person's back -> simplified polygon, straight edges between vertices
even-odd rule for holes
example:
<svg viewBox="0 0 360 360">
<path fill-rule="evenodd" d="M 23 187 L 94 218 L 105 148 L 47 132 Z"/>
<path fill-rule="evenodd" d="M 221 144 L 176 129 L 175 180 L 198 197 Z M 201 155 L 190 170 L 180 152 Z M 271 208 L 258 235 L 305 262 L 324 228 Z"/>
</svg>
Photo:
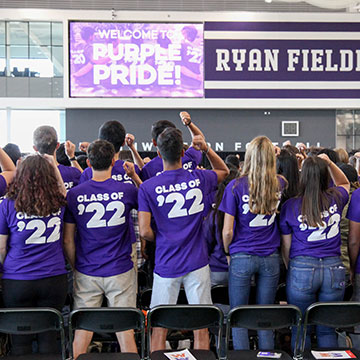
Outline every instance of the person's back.
<svg viewBox="0 0 360 360">
<path fill-rule="evenodd" d="M 300 180 L 299 196 L 288 200 L 283 205 L 280 216 L 280 226 L 282 234 L 282 251 L 284 262 L 288 270 L 286 287 L 288 302 L 299 307 L 303 314 L 310 305 L 317 301 L 342 301 L 345 288 L 345 268 L 341 262 L 340 253 L 341 240 L 340 231 L 340 222 L 343 209 L 348 200 L 349 182 L 344 174 L 326 154 L 306 158 L 303 164 Z M 318 325 L 316 329 L 318 347 L 332 347 L 337 346 L 337 337 L 334 329 Z M 306 349 L 311 346 L 310 334 L 306 334 Z M 330 180 L 330 174 L 336 187 L 328 187 Z M 293 328 L 292 345 L 294 346 L 296 334 Z"/>
<path fill-rule="evenodd" d="M 230 182 L 225 190 L 223 199 L 219 209 L 225 213 L 223 232 L 224 248 L 230 264 L 229 277 L 229 292 L 231 308 L 241 305 L 248 304 L 252 279 L 255 275 L 257 285 L 256 296 L 256 304 L 270 304 L 274 303 L 280 271 L 279 266 L 280 262 L 278 249 L 280 245 L 280 235 L 276 219 L 276 213 L 282 190 L 286 183 L 284 179 L 276 174 L 275 148 L 266 136 L 260 136 L 253 139 L 247 148 L 242 176 Z M 248 333 L 246 329 L 234 328 L 232 331 L 235 350 L 249 349 Z M 274 338 L 271 330 L 258 331 L 260 349 L 274 349 Z"/>
<path fill-rule="evenodd" d="M 184 153 L 182 134 L 178 129 L 169 128 L 164 130 L 158 138 L 159 153 L 163 160 L 164 171 L 159 175 L 144 182 L 139 188 L 139 218 L 140 234 L 145 240 L 150 241 L 156 240 L 156 251 L 153 289 L 150 307 L 152 308 L 158 305 L 175 304 L 182 283 L 184 286 L 189 304 L 206 304 L 211 303 L 210 287 L 210 276 L 207 251 L 204 236 L 202 232 L 202 223 L 204 212 L 208 210 L 204 206 L 204 200 L 209 193 L 215 190 L 217 183 L 222 181 L 228 174 L 228 169 L 219 156 L 209 148 L 202 136 L 194 136 L 193 145 L 206 153 L 213 167 L 213 171 L 196 170 L 192 172 L 183 169 L 181 159 Z M 152 346 L 151 351 L 165 349 L 166 329 L 156 328 L 152 335 Z M 195 344 L 194 349 L 209 349 L 209 341 L 207 329 L 194 331 Z M 156 236 L 151 226 L 151 219 L 153 215 L 157 229 Z"/>
<path fill-rule="evenodd" d="M 130 211 L 137 207 L 137 187 L 116 181 L 111 178 L 111 169 L 115 162 L 115 150 L 112 144 L 104 140 L 99 140 L 92 143 L 88 149 L 88 163 L 93 169 L 93 178 L 69 191 L 67 197 L 67 208 L 65 216 L 64 243 L 66 255 L 74 270 L 74 307 L 101 307 L 103 296 L 107 298 L 108 306 L 125 307 L 136 307 L 135 273 L 130 256 L 131 252 L 130 219 Z M 92 337 L 92 333 L 78 329 L 75 333 L 74 348 L 75 359 L 79 354 L 85 353 Z M 121 346 L 121 350 L 127 352 L 137 352 L 132 331 L 116 333 Z M 134 168 L 131 173 L 135 174 Z"/>
<path fill-rule="evenodd" d="M 181 168 L 176 170 L 165 171 L 159 175 L 148 180 L 142 184 L 140 188 L 139 199 L 142 204 L 147 203 L 138 210 L 151 212 L 157 226 L 155 263 L 155 273 L 168 277 L 178 277 L 203 266 L 209 263 L 202 228 L 202 220 L 204 216 L 204 198 L 207 194 L 216 189 L 217 179 L 215 172 L 204 170 L 197 170 L 190 172 Z"/>
<path fill-rule="evenodd" d="M 64 304 L 67 292 L 67 287 L 65 262 L 62 245 L 62 235 L 65 200 L 66 191 L 55 163 L 50 156 L 51 166 L 44 156 L 36 155 L 30 155 L 21 162 L 5 199 L 0 206 L 0 261 L 4 265 L 2 281 L 3 299 L 6 307 L 54 307 L 60 312 Z M 13 336 L 12 355 L 22 355 L 32 353 L 33 335 Z M 38 335 L 39 353 L 46 353 L 59 351 L 55 335 L 51 331 Z"/>
<path fill-rule="evenodd" d="M 76 261 L 75 266 L 77 270 L 87 275 L 100 276 L 112 276 L 130 270 L 132 263 L 130 258 L 131 248 L 131 243 L 126 236 L 128 231 L 130 210 L 136 207 L 136 202 L 137 190 L 133 185 L 121 183 L 110 178 L 101 182 L 90 180 L 70 190 L 67 196 L 68 206 L 68 211 L 65 221 L 71 223 L 75 222 L 77 227 L 76 244 Z"/>
</svg>

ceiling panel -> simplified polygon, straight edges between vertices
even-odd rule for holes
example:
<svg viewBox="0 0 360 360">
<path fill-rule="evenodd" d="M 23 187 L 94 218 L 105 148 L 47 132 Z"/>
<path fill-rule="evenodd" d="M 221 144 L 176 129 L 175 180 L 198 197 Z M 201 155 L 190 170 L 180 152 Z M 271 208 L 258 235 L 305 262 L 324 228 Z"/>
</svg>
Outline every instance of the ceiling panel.
<svg viewBox="0 0 360 360">
<path fill-rule="evenodd" d="M 284 3 L 267 3 L 263 0 L 169 0 L 122 0 L 118 1 L 110 0 L 64 0 L 60 1 L 56 0 L 0 0 L 0 8 L 31 8 L 54 9 L 98 10 L 111 10 L 113 7 L 115 10 L 142 11 L 146 10 L 159 11 L 250 11 L 273 12 L 331 12 L 331 11 L 303 3 L 290 4 Z"/>
</svg>

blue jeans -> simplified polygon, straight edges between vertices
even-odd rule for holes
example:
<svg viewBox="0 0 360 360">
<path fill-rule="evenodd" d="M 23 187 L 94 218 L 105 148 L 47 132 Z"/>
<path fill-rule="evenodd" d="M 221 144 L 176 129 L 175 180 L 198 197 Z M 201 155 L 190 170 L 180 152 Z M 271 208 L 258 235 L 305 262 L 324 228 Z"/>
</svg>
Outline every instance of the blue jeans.
<svg viewBox="0 0 360 360">
<path fill-rule="evenodd" d="M 239 305 L 243 305 L 248 304 L 251 284 L 252 275 L 257 275 L 257 281 L 256 300 L 257 304 L 273 304 L 275 297 L 280 273 L 279 262 L 279 256 L 278 252 L 263 257 L 254 255 L 250 255 L 241 252 L 231 255 L 229 275 L 229 287 L 230 307 L 233 308 Z M 241 328 L 233 328 L 232 332 L 234 349 L 238 350 L 249 349 L 249 341 L 247 329 Z M 273 331 L 269 330 L 258 330 L 259 344 L 259 348 L 263 350 L 270 350 L 274 348 L 274 338 Z"/>
<path fill-rule="evenodd" d="M 345 288 L 345 274 L 346 270 L 341 261 L 340 257 L 332 257 L 318 258 L 307 256 L 298 256 L 290 260 L 287 278 L 287 295 L 288 303 L 298 306 L 304 315 L 306 308 L 315 302 L 343 301 Z M 330 347 L 337 347 L 337 338 L 335 329 L 323 326 L 316 326 L 317 346 L 321 348 Z M 308 328 L 306 339 L 305 348 L 308 349 L 311 347 L 310 332 Z M 292 347 L 294 347 L 296 331 L 295 326 L 292 330 Z"/>
</svg>

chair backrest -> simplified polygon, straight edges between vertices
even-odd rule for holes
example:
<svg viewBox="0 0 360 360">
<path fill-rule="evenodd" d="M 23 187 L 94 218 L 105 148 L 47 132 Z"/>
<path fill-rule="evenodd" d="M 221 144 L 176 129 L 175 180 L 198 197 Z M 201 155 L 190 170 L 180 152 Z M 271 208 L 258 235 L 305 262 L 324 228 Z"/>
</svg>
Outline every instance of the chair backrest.
<svg viewBox="0 0 360 360">
<path fill-rule="evenodd" d="M 306 334 L 308 325 L 321 325 L 335 328 L 352 327 L 360 324 L 360 302 L 319 302 L 313 304 L 308 307 L 305 313 L 301 349 L 301 351 L 304 351 Z"/>
<path fill-rule="evenodd" d="M 169 329 L 184 330 L 194 330 L 212 327 L 217 327 L 219 339 L 217 346 L 218 355 L 220 353 L 219 349 L 220 345 L 222 333 L 223 313 L 219 307 L 212 305 L 160 305 L 150 310 L 147 317 L 148 341 L 148 353 L 151 347 L 150 345 L 151 331 L 151 327 L 160 327 Z"/>
<path fill-rule="evenodd" d="M 228 347 L 230 335 L 230 331 L 232 327 L 239 327 L 256 330 L 274 330 L 293 326 L 297 326 L 298 331 L 297 332 L 295 349 L 298 349 L 298 347 L 300 336 L 300 328 L 302 316 L 300 309 L 293 305 L 243 305 L 234 308 L 230 311 L 227 318 L 226 339 L 226 347 L 228 352 Z M 294 356 L 297 355 L 295 350 Z"/>
<path fill-rule="evenodd" d="M 144 358 L 145 340 L 145 316 L 139 309 L 131 308 L 82 308 L 71 312 L 69 320 L 69 332 L 70 344 L 73 344 L 73 330 L 80 329 L 95 332 L 108 333 L 112 333 L 124 331 L 131 329 L 141 330 L 141 358 Z M 72 346 L 70 346 L 70 353 L 72 357 Z"/>
<path fill-rule="evenodd" d="M 59 332 L 61 337 L 61 343 L 62 359 L 66 359 L 66 355 L 65 351 L 66 345 L 63 316 L 61 314 L 58 310 L 51 308 L 0 308 L 0 332 L 17 335 L 21 335 L 41 333 L 47 331 L 54 330 Z"/>
</svg>

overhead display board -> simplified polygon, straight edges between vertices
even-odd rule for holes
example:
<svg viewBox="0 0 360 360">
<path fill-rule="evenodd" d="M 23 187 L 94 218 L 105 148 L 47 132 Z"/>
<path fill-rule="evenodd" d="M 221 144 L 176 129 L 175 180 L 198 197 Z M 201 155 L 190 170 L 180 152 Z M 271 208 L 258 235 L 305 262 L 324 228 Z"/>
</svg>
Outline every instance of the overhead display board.
<svg viewBox="0 0 360 360">
<path fill-rule="evenodd" d="M 189 23 L 135 23 L 113 22 L 85 22 L 69 21 L 69 39 L 70 97 L 203 97 L 203 24 Z"/>
</svg>

